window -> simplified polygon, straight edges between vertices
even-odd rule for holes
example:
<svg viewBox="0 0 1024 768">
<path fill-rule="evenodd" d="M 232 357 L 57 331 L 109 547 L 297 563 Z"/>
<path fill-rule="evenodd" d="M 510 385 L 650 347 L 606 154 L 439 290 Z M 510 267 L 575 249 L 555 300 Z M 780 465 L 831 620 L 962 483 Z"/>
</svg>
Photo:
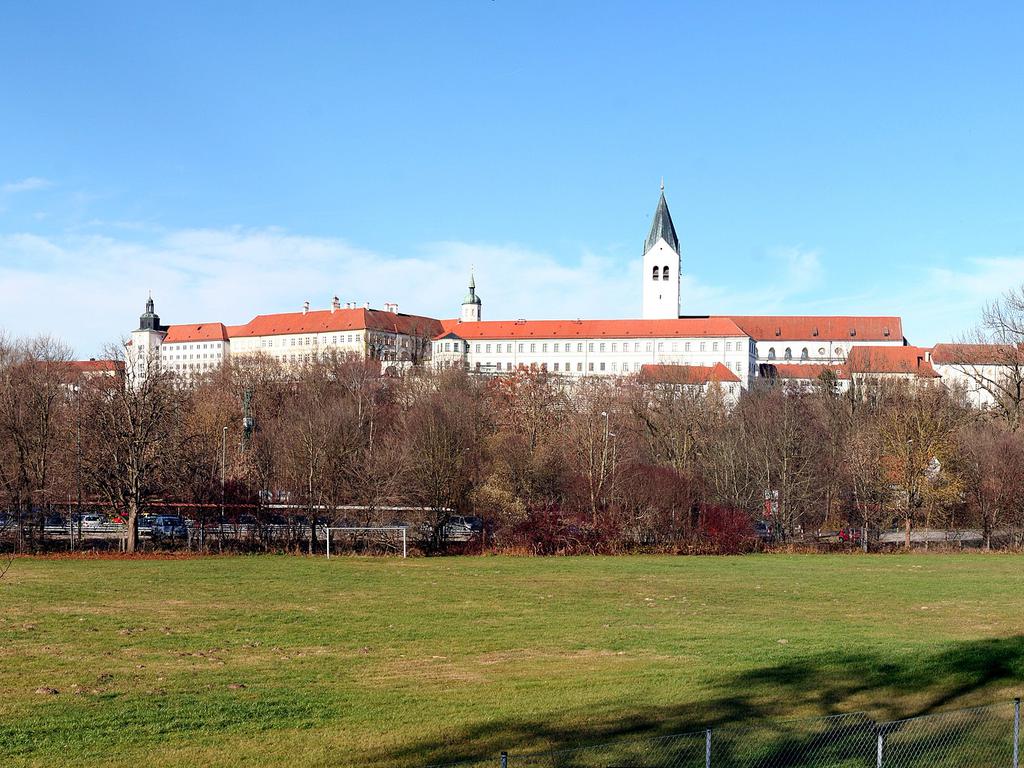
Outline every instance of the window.
<svg viewBox="0 0 1024 768">
<path fill-rule="evenodd" d="M 583 351 L 583 343 L 578 343 L 577 346 L 577 352 L 582 353 Z"/>
<path fill-rule="evenodd" d="M 791 348 L 787 347 L 784 352 L 784 359 L 788 361 L 792 359 L 792 353 Z"/>
<path fill-rule="evenodd" d="M 542 350 L 541 348 L 542 353 L 546 353 L 548 350 L 548 344 L 546 343 L 542 343 Z"/>
<path fill-rule="evenodd" d="M 606 346 L 605 343 L 600 343 L 599 346 L 599 352 L 604 354 Z"/>
<path fill-rule="evenodd" d="M 699 348 L 701 352 L 704 352 L 706 348 L 706 342 L 701 341 L 700 344 Z"/>
<path fill-rule="evenodd" d="M 582 372 L 583 368 L 582 366 L 583 366 L 582 362 L 578 362 L 577 365 L 577 370 L 578 372 Z"/>
<path fill-rule="evenodd" d="M 512 364 L 513 363 L 510 362 L 506 363 L 506 369 L 507 371 L 511 371 L 512 369 Z M 511 345 L 508 346 L 511 347 Z"/>
<path fill-rule="evenodd" d="M 640 352 L 640 342 L 635 342 L 634 345 L 634 351 L 636 352 Z"/>
<path fill-rule="evenodd" d="M 617 351 L 617 343 L 612 343 L 611 346 L 611 352 L 614 353 Z"/>
<path fill-rule="evenodd" d="M 558 353 L 560 351 L 560 347 L 559 343 L 554 343 L 553 346 L 553 351 L 554 353 Z M 556 369 L 557 371 L 557 366 Z"/>
<path fill-rule="evenodd" d="M 560 364 L 557 362 L 555 362 L 553 366 L 553 370 L 557 372 L 559 369 Z"/>
<path fill-rule="evenodd" d="M 595 363 L 591 362 L 589 363 L 588 364 L 588 371 L 591 372 L 594 370 L 594 364 Z"/>
<path fill-rule="evenodd" d="M 684 351 L 689 352 L 691 351 L 691 342 L 685 342 L 684 347 Z"/>
<path fill-rule="evenodd" d="M 809 354 L 808 350 L 805 346 L 801 352 L 800 360 L 808 360 L 809 358 Z"/>
<path fill-rule="evenodd" d="M 588 343 L 588 351 L 592 353 L 594 350 L 594 345 L 591 341 L 591 343 Z"/>
<path fill-rule="evenodd" d="M 659 341 L 658 343 L 657 341 L 657 351 L 661 353 L 664 349 L 664 343 Z"/>
<path fill-rule="evenodd" d="M 518 352 L 521 353 L 524 351 L 524 345 L 523 343 L 519 343 L 518 346 Z"/>
<path fill-rule="evenodd" d="M 652 280 L 657 281 L 659 277 L 659 269 L 656 265 L 655 267 L 654 265 L 652 275 Z"/>
<path fill-rule="evenodd" d="M 712 351 L 718 352 L 718 342 L 716 341 L 717 342 L 712 342 Z"/>
<path fill-rule="evenodd" d="M 475 351 L 476 353 L 480 353 L 481 349 L 481 345 L 480 343 L 476 343 L 475 346 Z"/>
<path fill-rule="evenodd" d="M 532 353 L 536 353 L 536 344 L 531 342 L 530 346 L 530 350 L 528 350 Z"/>
<path fill-rule="evenodd" d="M 611 364 L 611 369 L 614 373 L 617 369 L 617 363 L 613 362 Z"/>
<path fill-rule="evenodd" d="M 650 353 L 653 349 L 653 343 L 651 342 L 647 342 L 646 345 L 646 351 Z"/>
<path fill-rule="evenodd" d="M 601 362 L 600 365 L 600 371 L 604 372 L 606 368 L 606 364 L 603 362 Z"/>
<path fill-rule="evenodd" d="M 664 281 L 668 281 L 669 279 L 669 268 L 667 265 L 663 267 L 662 272 L 662 280 Z"/>
<path fill-rule="evenodd" d="M 772 360 L 776 358 L 775 348 L 774 347 L 770 347 L 767 354 L 767 359 Z"/>
<path fill-rule="evenodd" d="M 678 346 L 678 342 L 673 341 L 672 344 L 671 349 L 674 353 L 679 351 Z"/>
</svg>

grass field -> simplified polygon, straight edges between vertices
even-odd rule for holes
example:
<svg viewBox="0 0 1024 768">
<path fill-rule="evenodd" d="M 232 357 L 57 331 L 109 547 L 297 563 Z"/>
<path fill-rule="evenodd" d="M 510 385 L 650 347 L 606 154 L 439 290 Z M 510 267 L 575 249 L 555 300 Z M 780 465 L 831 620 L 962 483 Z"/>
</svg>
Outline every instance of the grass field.
<svg viewBox="0 0 1024 768">
<path fill-rule="evenodd" d="M 19 559 L 0 583 L 0 762 L 4 765 L 227 766 L 413 765 L 495 754 L 498 750 L 558 746 L 640 733 L 669 732 L 738 719 L 823 714 L 864 709 L 883 716 L 899 716 L 1011 697 L 1024 689 L 1024 557 L 972 555 L 551 558 L 313 559 L 274 556 L 126 561 Z"/>
</svg>

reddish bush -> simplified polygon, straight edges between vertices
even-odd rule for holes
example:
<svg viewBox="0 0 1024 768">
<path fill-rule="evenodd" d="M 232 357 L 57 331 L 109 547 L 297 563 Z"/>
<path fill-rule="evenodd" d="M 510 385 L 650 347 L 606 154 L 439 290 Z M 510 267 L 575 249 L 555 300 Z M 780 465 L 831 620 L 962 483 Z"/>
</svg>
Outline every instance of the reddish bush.
<svg viewBox="0 0 1024 768">
<path fill-rule="evenodd" d="M 699 517 L 699 533 L 703 551 L 721 554 L 737 554 L 752 551 L 756 546 L 758 540 L 754 532 L 749 514 L 744 511 L 711 505 L 701 506 Z"/>
</svg>

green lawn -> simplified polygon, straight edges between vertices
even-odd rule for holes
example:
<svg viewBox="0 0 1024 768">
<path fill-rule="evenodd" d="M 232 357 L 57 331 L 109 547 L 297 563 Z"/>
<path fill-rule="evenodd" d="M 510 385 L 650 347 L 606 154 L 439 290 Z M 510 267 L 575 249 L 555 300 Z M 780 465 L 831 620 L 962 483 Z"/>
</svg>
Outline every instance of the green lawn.
<svg viewBox="0 0 1024 768">
<path fill-rule="evenodd" d="M 268 556 L 156 561 L 18 560 L 0 584 L 0 763 L 4 765 L 229 765 L 233 766 L 414 765 L 659 731 L 665 733 L 737 719 L 824 714 L 865 709 L 881 716 L 898 716 L 1010 698 L 1024 688 L 1024 557 L 972 555 L 519 558 L 319 559 Z"/>
</svg>

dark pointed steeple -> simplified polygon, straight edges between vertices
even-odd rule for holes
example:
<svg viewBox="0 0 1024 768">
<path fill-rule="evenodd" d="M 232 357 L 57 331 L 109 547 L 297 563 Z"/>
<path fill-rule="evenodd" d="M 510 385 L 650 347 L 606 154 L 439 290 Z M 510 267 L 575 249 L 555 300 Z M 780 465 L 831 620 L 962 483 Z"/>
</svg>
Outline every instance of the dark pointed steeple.
<svg viewBox="0 0 1024 768">
<path fill-rule="evenodd" d="M 154 302 L 150 294 L 145 305 L 145 311 L 140 317 L 140 323 L 139 330 L 163 330 L 160 324 L 160 320 L 159 316 L 155 314 L 154 307 Z"/>
<path fill-rule="evenodd" d="M 664 183 L 662 180 L 660 196 L 650 231 L 644 246 L 644 253 L 648 252 L 655 244 L 662 237 L 675 252 L 679 254 L 679 245 L 676 233 L 664 194 Z"/>
</svg>

